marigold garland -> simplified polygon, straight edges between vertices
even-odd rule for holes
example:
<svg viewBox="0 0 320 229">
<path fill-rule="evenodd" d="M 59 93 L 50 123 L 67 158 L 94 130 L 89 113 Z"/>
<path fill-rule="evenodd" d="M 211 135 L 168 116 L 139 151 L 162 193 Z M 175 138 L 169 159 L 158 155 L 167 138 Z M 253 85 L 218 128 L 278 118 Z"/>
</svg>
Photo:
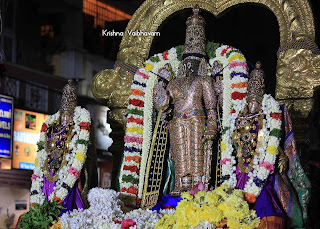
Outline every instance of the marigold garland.
<svg viewBox="0 0 320 229">
<path fill-rule="evenodd" d="M 188 193 L 182 193 L 183 200 L 179 202 L 173 215 L 165 215 L 160 219 L 154 229 L 187 228 L 195 228 L 205 222 L 210 228 L 220 228 L 226 226 L 230 229 L 237 229 L 246 228 L 250 229 L 257 228 L 260 222 L 260 218 L 256 214 L 255 210 L 250 210 L 247 202 L 242 191 L 237 189 L 229 190 L 227 185 L 221 185 L 221 186 L 212 191 L 205 192 L 200 190 L 194 197 Z"/>
</svg>

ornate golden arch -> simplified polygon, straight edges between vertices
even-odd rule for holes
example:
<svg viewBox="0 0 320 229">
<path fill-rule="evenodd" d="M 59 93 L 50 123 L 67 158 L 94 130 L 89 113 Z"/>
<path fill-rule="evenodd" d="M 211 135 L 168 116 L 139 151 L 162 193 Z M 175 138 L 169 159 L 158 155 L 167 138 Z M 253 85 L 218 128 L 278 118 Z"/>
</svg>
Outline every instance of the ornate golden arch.
<svg viewBox="0 0 320 229">
<path fill-rule="evenodd" d="M 298 45 L 294 42 L 298 40 L 311 42 L 316 47 L 314 43 L 315 33 L 314 22 L 310 4 L 305 0 L 146 0 L 135 13 L 127 26 L 126 31 L 142 31 L 155 32 L 165 19 L 176 12 L 188 8 L 192 8 L 195 4 L 217 16 L 227 9 L 236 5 L 251 3 L 258 4 L 267 8 L 273 12 L 277 19 L 279 25 L 280 39 L 280 47 L 284 47 L 278 52 L 277 82 L 276 95 L 278 99 L 284 99 L 286 103 L 290 103 L 295 106 L 293 98 L 307 98 L 307 106 L 304 102 L 302 106 L 298 104 L 297 109 L 305 112 L 311 109 L 312 101 L 308 98 L 312 97 L 312 92 L 313 86 L 319 85 L 320 61 L 319 55 L 312 51 L 305 49 L 303 45 Z M 142 63 L 148 58 L 150 48 L 154 37 L 150 36 L 130 36 L 125 32 L 124 36 L 122 40 L 114 69 L 107 69 L 100 72 L 93 78 L 92 89 L 93 95 L 100 100 L 107 100 L 109 105 L 119 108 L 111 110 L 109 117 L 123 123 L 123 116 L 127 103 L 131 85 L 134 74 L 125 67 L 126 64 L 142 67 Z M 300 76 L 301 80 L 297 80 Z"/>
</svg>

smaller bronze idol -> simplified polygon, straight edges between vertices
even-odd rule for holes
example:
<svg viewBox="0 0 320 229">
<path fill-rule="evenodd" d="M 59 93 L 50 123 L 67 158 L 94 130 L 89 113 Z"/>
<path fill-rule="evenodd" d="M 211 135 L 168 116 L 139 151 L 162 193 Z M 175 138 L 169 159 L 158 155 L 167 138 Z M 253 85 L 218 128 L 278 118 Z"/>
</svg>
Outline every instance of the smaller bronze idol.
<svg viewBox="0 0 320 229">
<path fill-rule="evenodd" d="M 59 122 L 54 122 L 52 126 L 48 127 L 46 132 L 47 142 L 46 146 L 48 154 L 47 159 L 47 163 L 45 163 L 45 167 L 44 174 L 49 182 L 55 182 L 59 177 L 59 173 L 61 166 L 64 166 L 67 162 L 66 158 L 65 160 L 66 155 L 70 153 L 69 145 L 70 145 L 72 138 L 74 134 L 73 130 L 74 128 L 73 116 L 76 105 L 77 99 L 76 88 L 73 84 L 72 80 L 69 80 L 68 84 L 64 87 L 61 101 L 60 110 L 60 118 Z"/>
<path fill-rule="evenodd" d="M 248 87 L 247 108 L 241 112 L 236 122 L 236 130 L 233 135 L 233 140 L 237 145 L 237 155 L 239 168 L 241 172 L 246 173 L 252 171 L 253 165 L 252 161 L 254 156 L 259 155 L 258 148 L 263 139 L 263 135 L 261 131 L 263 124 L 264 115 L 261 108 L 262 106 L 262 102 L 265 90 L 264 79 L 264 73 L 261 69 L 261 63 L 257 61 L 256 69 L 252 71 L 249 78 Z"/>
</svg>

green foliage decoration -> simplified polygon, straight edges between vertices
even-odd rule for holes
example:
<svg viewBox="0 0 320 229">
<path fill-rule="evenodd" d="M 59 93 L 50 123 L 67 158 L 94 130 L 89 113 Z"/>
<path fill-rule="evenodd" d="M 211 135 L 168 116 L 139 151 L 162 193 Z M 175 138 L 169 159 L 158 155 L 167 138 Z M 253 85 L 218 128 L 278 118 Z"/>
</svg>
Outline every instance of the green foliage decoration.
<svg viewBox="0 0 320 229">
<path fill-rule="evenodd" d="M 42 205 L 37 205 L 37 204 L 32 207 L 31 206 L 31 210 L 22 216 L 20 221 L 18 225 L 18 228 L 29 229 L 46 229 L 49 227 L 47 226 L 52 226 L 54 222 L 58 220 L 60 212 L 63 207 L 60 205 L 55 201 L 48 201 L 46 198 L 44 202 Z"/>
<path fill-rule="evenodd" d="M 211 59 L 216 57 L 216 53 L 215 53 L 217 48 L 219 48 L 219 47 L 223 45 L 221 44 L 217 43 L 210 41 L 209 41 L 206 46 L 206 52 L 210 60 Z"/>
</svg>

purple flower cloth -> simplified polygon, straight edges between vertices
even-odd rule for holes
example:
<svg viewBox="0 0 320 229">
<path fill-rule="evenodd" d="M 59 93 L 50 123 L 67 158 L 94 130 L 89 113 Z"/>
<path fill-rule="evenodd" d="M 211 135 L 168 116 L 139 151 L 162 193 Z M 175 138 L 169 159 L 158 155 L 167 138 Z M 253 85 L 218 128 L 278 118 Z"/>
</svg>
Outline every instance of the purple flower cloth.
<svg viewBox="0 0 320 229">
<path fill-rule="evenodd" d="M 85 207 L 82 200 L 78 187 L 78 181 L 76 181 L 73 187 L 68 194 L 62 203 L 63 209 L 61 209 L 61 212 L 59 216 L 60 216 L 64 213 L 70 211 L 74 209 L 84 209 Z M 53 182 L 49 182 L 44 176 L 44 180 L 43 193 L 45 194 L 45 198 L 49 199 L 50 194 L 53 192 L 53 189 L 56 185 L 57 181 Z M 54 175 L 55 174 L 50 172 L 50 173 L 53 177 Z"/>
<path fill-rule="evenodd" d="M 261 219 L 264 217 L 275 216 L 283 218 L 285 218 L 285 216 L 284 212 L 280 206 L 277 196 L 272 184 L 274 179 L 272 174 L 269 177 L 266 185 L 262 190 L 260 194 L 257 198 L 255 205 L 255 209 L 257 214 Z M 245 185 L 249 178 L 247 173 L 242 173 L 239 168 L 239 166 L 237 166 L 236 174 L 238 182 L 237 183 L 236 188 L 243 190 L 245 186 Z"/>
</svg>

